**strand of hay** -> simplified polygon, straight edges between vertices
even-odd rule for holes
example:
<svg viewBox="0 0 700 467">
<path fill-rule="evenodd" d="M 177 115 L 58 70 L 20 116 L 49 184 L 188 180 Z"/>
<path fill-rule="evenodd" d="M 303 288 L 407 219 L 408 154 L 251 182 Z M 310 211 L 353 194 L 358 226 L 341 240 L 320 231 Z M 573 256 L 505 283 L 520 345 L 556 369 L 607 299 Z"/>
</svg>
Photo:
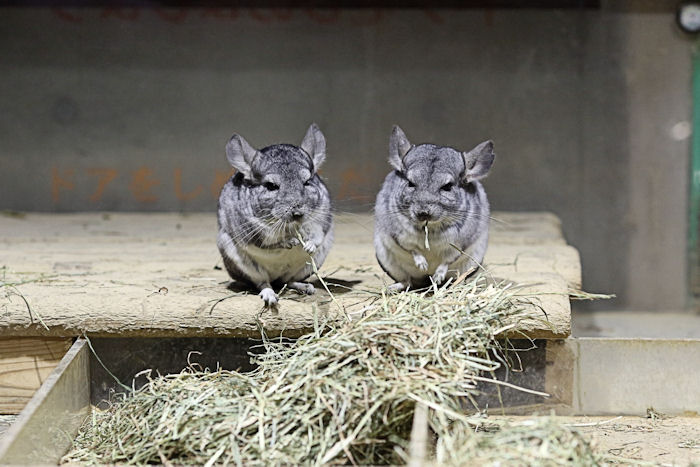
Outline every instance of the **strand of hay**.
<svg viewBox="0 0 700 467">
<path fill-rule="evenodd" d="M 250 373 L 187 370 L 179 374 L 153 378 L 143 388 L 121 397 L 107 411 L 95 411 L 82 428 L 71 452 L 64 457 L 63 462 L 143 464 L 148 463 L 213 465 L 217 463 L 244 465 L 318 464 L 385 464 L 406 462 L 415 404 L 427 406 L 430 429 L 438 435 L 438 459 L 459 458 L 463 453 L 448 447 L 457 434 L 482 425 L 484 420 L 466 413 L 474 413 L 473 398 L 480 384 L 505 384 L 489 377 L 509 353 L 494 336 L 514 326 L 525 314 L 522 304 L 533 299 L 505 284 L 492 284 L 482 275 L 473 280 L 420 293 L 383 294 L 359 319 L 340 324 L 319 323 L 315 332 L 290 344 L 263 338 L 264 353 L 253 357 L 259 368 Z"/>
<path fill-rule="evenodd" d="M 36 316 L 43 328 L 48 331 L 49 329 L 42 317 L 36 310 L 32 309 L 29 302 L 25 296 L 19 291 L 18 286 L 23 284 L 35 282 L 42 282 L 53 277 L 53 276 L 40 275 L 38 278 L 35 278 L 11 281 L 7 280 L 7 274 L 8 270 L 6 266 L 1 266 L 0 271 L 2 274 L 2 278 L 0 281 L 0 291 L 5 292 L 0 296 L 3 300 L 2 307 L 6 310 L 12 300 L 13 296 L 19 297 L 23 302 L 26 307 L 32 322 L 34 321 L 33 317 Z"/>
</svg>

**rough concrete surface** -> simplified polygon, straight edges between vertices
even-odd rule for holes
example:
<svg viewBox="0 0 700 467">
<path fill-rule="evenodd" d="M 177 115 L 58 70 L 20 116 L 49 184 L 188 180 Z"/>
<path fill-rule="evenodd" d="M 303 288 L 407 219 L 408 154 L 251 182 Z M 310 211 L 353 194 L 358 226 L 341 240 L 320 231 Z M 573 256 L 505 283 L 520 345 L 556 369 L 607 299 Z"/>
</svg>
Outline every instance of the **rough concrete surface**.
<svg viewBox="0 0 700 467">
<path fill-rule="evenodd" d="M 684 466 L 700 462 L 700 417 L 695 416 L 681 417 L 667 417 L 657 413 L 654 418 L 633 417 L 629 416 L 617 417 L 554 417 L 557 421 L 571 425 L 590 439 L 598 450 L 628 459 L 632 465 L 639 461 L 645 461 L 668 466 Z M 508 417 L 512 421 L 520 421 L 531 417 Z"/>
<path fill-rule="evenodd" d="M 679 415 L 687 411 L 700 412 L 700 381 L 697 370 L 700 366 L 700 339 L 574 338 L 565 341 L 572 350 L 576 363 L 574 370 L 573 413 L 593 415 L 618 414 L 641 415 L 650 407 L 667 414 Z"/>
<path fill-rule="evenodd" d="M 657 338 L 670 339 L 700 339 L 700 314 L 661 312 L 610 311 L 602 312 L 591 312 L 579 311 L 574 308 L 572 315 L 572 336 L 577 337 Z"/>
<path fill-rule="evenodd" d="M 6 285 L 0 295 L 0 335 L 42 335 L 73 336 L 86 332 L 91 335 L 147 336 L 220 336 L 243 337 L 259 335 L 259 325 L 263 326 L 268 334 L 294 336 L 313 328 L 315 319 L 339 317 L 339 307 L 316 282 L 317 294 L 310 298 L 290 291 L 284 292 L 278 310 L 263 309 L 257 295 L 231 286 L 215 245 L 216 223 L 214 214 L 29 214 L 25 216 L 0 216 L 0 264 Z M 529 289 L 545 292 L 531 307 L 531 318 L 520 322 L 517 330 L 533 337 L 565 337 L 570 331 L 569 288 L 581 283 L 577 252 L 554 235 L 560 223 L 552 215 L 495 213 L 498 220 L 486 260 L 486 268 L 493 278 L 511 280 Z M 372 245 L 372 217 L 368 215 L 338 215 L 336 222 L 336 242 L 322 270 L 336 298 L 349 315 L 358 313 L 376 297 L 361 291 L 369 289 L 377 291 L 389 281 L 376 263 Z M 542 230 L 543 244 L 532 244 Z"/>
</svg>

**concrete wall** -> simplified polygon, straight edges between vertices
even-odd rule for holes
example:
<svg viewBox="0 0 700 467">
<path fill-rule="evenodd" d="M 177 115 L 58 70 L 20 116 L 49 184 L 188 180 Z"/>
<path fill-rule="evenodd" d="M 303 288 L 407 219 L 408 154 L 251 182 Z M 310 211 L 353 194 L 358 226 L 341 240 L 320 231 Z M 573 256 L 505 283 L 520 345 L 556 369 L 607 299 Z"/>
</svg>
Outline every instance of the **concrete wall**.
<svg viewBox="0 0 700 467">
<path fill-rule="evenodd" d="M 647 14 L 633 11 L 621 13 L 626 31 L 623 47 L 625 54 L 623 58 L 627 100 L 628 151 L 629 207 L 621 223 L 628 232 L 627 293 L 629 306 L 648 309 L 682 307 L 682 299 L 687 290 L 687 235 L 690 145 L 688 130 L 691 118 L 691 43 L 669 23 L 669 15 L 664 13 Z"/>
<path fill-rule="evenodd" d="M 468 149 L 488 137 L 495 141 L 498 159 L 486 186 L 495 210 L 550 210 L 562 217 L 568 241 L 581 250 L 586 289 L 618 293 L 619 299 L 594 306 L 651 309 L 680 309 L 686 305 L 687 289 L 685 253 L 688 143 L 676 123 L 690 120 L 690 41 L 674 32 L 672 2 L 650 8 L 613 3 L 598 10 L 331 10 L 3 9 L 0 19 L 0 209 L 55 211 L 94 210 L 214 210 L 218 191 L 229 173 L 222 146 L 235 130 L 259 147 L 278 142 L 299 142 L 310 121 L 316 121 L 327 135 L 329 155 L 323 170 L 339 209 L 368 210 L 387 170 L 386 151 L 391 124 L 399 123 L 414 142 L 430 141 Z"/>
</svg>

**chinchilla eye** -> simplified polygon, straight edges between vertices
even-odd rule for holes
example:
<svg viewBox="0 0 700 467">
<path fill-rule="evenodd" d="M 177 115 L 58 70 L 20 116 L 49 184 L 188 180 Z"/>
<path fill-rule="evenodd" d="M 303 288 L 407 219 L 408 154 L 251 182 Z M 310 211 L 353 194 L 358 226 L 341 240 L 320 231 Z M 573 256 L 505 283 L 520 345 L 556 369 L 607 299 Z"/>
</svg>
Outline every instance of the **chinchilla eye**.
<svg viewBox="0 0 700 467">
<path fill-rule="evenodd" d="M 263 186 L 269 191 L 275 191 L 279 189 L 279 185 L 276 184 L 271 182 L 265 182 Z"/>
<path fill-rule="evenodd" d="M 413 188 L 415 187 L 415 184 L 409 180 L 408 181 L 408 187 Z"/>
<path fill-rule="evenodd" d="M 309 179 L 304 182 L 304 186 L 310 186 L 311 184 L 311 179 Z"/>
<path fill-rule="evenodd" d="M 453 187 L 453 183 L 448 183 L 444 185 L 439 188 L 443 191 L 451 191 Z"/>
</svg>

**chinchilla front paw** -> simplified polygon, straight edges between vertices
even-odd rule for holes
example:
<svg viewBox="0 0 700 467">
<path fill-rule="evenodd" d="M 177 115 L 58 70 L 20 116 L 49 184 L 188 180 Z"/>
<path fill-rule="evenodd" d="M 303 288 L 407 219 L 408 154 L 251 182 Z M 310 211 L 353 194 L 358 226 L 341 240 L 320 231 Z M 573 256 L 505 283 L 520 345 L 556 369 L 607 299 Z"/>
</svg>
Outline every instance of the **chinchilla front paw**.
<svg viewBox="0 0 700 467">
<path fill-rule="evenodd" d="M 406 284 L 405 284 L 401 282 L 397 282 L 393 284 L 392 284 L 387 287 L 388 292 L 392 294 L 394 294 L 402 292 L 406 290 L 407 288 Z"/>
<path fill-rule="evenodd" d="M 303 294 L 309 295 L 313 295 L 315 293 L 315 289 L 313 285 L 309 283 L 303 282 L 291 282 L 287 284 L 288 288 L 295 290 Z"/>
<path fill-rule="evenodd" d="M 266 306 L 270 307 L 276 305 L 278 302 L 278 298 L 272 288 L 267 287 L 261 290 L 259 294 Z"/>
<path fill-rule="evenodd" d="M 418 253 L 414 253 L 413 257 L 416 267 L 425 273 L 428 269 L 428 263 L 425 257 L 422 255 Z"/>
<path fill-rule="evenodd" d="M 309 241 L 308 241 L 304 243 L 303 249 L 310 255 L 311 255 L 315 252 L 317 247 L 316 246 L 313 242 Z"/>
<path fill-rule="evenodd" d="M 284 245 L 285 248 L 290 249 L 294 247 L 299 245 L 300 243 L 299 239 L 292 237 L 285 242 Z"/>
<path fill-rule="evenodd" d="M 440 284 L 444 282 L 446 275 L 448 271 L 448 265 L 446 264 L 440 264 L 437 268 L 435 272 L 432 277 L 434 282 L 439 285 Z"/>
</svg>

